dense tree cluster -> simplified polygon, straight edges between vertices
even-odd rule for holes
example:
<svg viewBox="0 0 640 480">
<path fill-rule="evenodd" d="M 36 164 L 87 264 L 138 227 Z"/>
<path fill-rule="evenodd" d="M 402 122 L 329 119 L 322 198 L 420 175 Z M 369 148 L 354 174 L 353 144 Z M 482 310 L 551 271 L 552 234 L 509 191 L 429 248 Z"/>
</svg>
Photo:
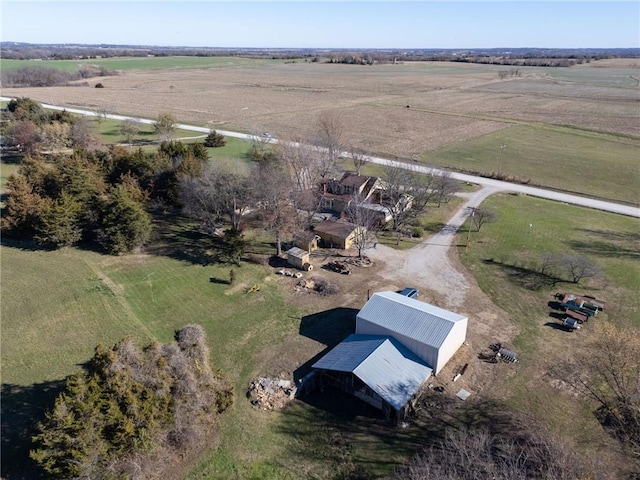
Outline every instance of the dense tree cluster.
<svg viewBox="0 0 640 480">
<path fill-rule="evenodd" d="M 2 233 L 11 239 L 34 240 L 45 247 L 54 248 L 74 245 L 82 241 L 98 241 L 106 251 L 115 254 L 128 252 L 145 244 L 151 233 L 151 217 L 144 208 L 149 200 L 178 205 L 179 178 L 201 175 L 208 156 L 203 144 L 195 143 L 186 145 L 178 141 L 163 142 L 156 152 L 146 152 L 141 149 L 131 150 L 116 146 L 108 149 L 91 149 L 92 144 L 90 128 L 85 118 L 77 119 L 66 112 L 46 113 L 38 103 L 26 98 L 10 101 L 8 108 L 9 114 L 4 126 L 9 131 L 13 142 L 23 142 L 19 145 L 25 154 L 17 174 L 10 177 L 6 183 L 7 198 L 2 217 Z M 45 160 L 39 147 L 47 134 L 61 143 L 62 136 L 56 132 L 68 132 L 71 146 L 76 147 L 71 155 L 60 152 L 51 153 Z M 37 138 L 27 147 L 27 141 L 32 137 Z"/>
<path fill-rule="evenodd" d="M 148 478 L 151 471 L 163 465 L 154 464 L 153 458 L 167 458 L 170 452 L 181 451 L 194 446 L 206 438 L 218 415 L 231 405 L 233 394 L 232 387 L 212 370 L 204 330 L 198 325 L 189 325 L 175 333 L 175 342 L 166 344 L 153 343 L 142 350 L 136 347 L 130 338 L 124 338 L 112 348 L 98 346 L 85 371 L 75 374 L 68 379 L 66 389 L 56 400 L 55 405 L 38 427 L 39 432 L 33 439 L 35 448 L 31 452 L 31 457 L 46 471 L 50 478 L 89 478 L 93 479 L 126 478 Z"/>
</svg>

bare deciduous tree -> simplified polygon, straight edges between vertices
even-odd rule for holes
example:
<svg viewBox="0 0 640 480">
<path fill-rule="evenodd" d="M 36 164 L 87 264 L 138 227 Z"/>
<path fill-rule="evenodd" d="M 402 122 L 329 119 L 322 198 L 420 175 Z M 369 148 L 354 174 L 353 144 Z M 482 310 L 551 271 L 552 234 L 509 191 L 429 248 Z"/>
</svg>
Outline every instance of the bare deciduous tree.
<svg viewBox="0 0 640 480">
<path fill-rule="evenodd" d="M 74 146 L 85 148 L 88 148 L 97 143 L 98 141 L 89 125 L 88 118 L 83 116 L 77 119 L 71 127 L 71 138 Z"/>
<path fill-rule="evenodd" d="M 154 125 L 154 129 L 159 138 L 160 142 L 171 141 L 175 136 L 175 126 L 177 122 L 175 116 L 169 113 L 160 113 L 157 118 Z"/>
<path fill-rule="evenodd" d="M 551 276 L 559 264 L 560 260 L 559 256 L 553 253 L 549 252 L 545 252 L 541 257 L 541 261 L 539 269 L 540 273 L 544 275 Z"/>
<path fill-rule="evenodd" d="M 208 223 L 212 223 L 216 220 L 224 217 L 231 222 L 233 230 L 239 230 L 241 219 L 250 206 L 251 188 L 249 178 L 239 174 L 230 173 L 209 165 L 204 170 L 201 176 L 195 178 L 188 176 L 180 177 L 180 196 L 185 212 L 203 219 Z"/>
<path fill-rule="evenodd" d="M 600 276 L 602 272 L 599 266 L 594 261 L 587 257 L 580 255 L 572 255 L 566 254 L 561 257 L 560 262 L 570 279 L 574 283 L 579 283 L 582 279 Z"/>
<path fill-rule="evenodd" d="M 635 460 L 636 468 L 640 470 L 640 361 L 640 340 L 635 329 L 628 327 L 617 327 L 610 323 L 595 324 L 597 335 L 593 336 L 589 344 L 575 353 L 575 357 L 570 361 L 557 365 L 552 374 L 565 382 L 577 391 L 593 401 L 597 407 L 597 416 L 603 425 L 619 440 L 623 450 Z"/>
<path fill-rule="evenodd" d="M 282 240 L 285 235 L 294 232 L 297 222 L 297 214 L 291 193 L 292 189 L 291 179 L 283 168 L 276 164 L 268 162 L 260 164 L 259 168 L 255 170 L 251 181 L 255 188 L 255 198 L 260 207 L 261 216 L 265 229 L 272 231 L 276 238 L 276 253 L 279 257 L 282 253 Z"/>
<path fill-rule="evenodd" d="M 430 174 L 424 174 L 414 169 L 405 169 L 390 167 L 385 167 L 382 179 L 382 204 L 388 208 L 392 218 L 394 232 L 396 232 L 398 244 L 403 230 L 425 210 L 429 202 L 435 197 L 436 193 L 434 186 L 434 176 Z"/>
<path fill-rule="evenodd" d="M 357 250 L 359 258 L 362 258 L 364 250 L 372 247 L 375 243 L 375 233 L 381 228 L 379 217 L 374 210 L 365 206 L 363 199 L 361 195 L 353 195 L 345 212 L 349 221 L 359 227 L 354 238 L 353 243 Z"/>
<path fill-rule="evenodd" d="M 458 181 L 453 179 L 450 172 L 443 172 L 438 174 L 434 175 L 434 179 L 433 188 L 435 191 L 438 203 L 438 207 L 440 207 L 442 203 L 448 203 L 450 199 L 460 188 Z"/>
<path fill-rule="evenodd" d="M 488 223 L 494 223 L 497 219 L 496 213 L 492 210 L 485 208 L 481 208 L 471 207 L 471 217 L 474 224 L 476 225 L 477 231 L 480 231 L 482 226 Z"/>
<path fill-rule="evenodd" d="M 127 143 L 131 146 L 133 138 L 139 131 L 139 126 L 138 122 L 128 119 L 130 120 L 125 120 L 121 123 L 119 128 L 120 134 L 124 136 Z"/>
<path fill-rule="evenodd" d="M 341 120 L 337 114 L 333 112 L 324 112 L 319 118 L 317 124 L 317 137 L 318 145 L 325 150 L 329 165 L 334 165 L 342 149 L 344 134 L 344 126 Z"/>
<path fill-rule="evenodd" d="M 115 110 L 111 107 L 105 106 L 101 106 L 96 109 L 96 118 L 99 124 L 100 124 L 109 117 L 107 116 L 109 115 Z"/>
<path fill-rule="evenodd" d="M 364 151 L 352 145 L 349 150 L 349 155 L 353 163 L 357 175 L 360 175 L 362 168 L 370 161 Z"/>
<path fill-rule="evenodd" d="M 293 181 L 293 188 L 297 191 L 302 191 L 312 189 L 317 187 L 318 183 L 326 174 L 324 166 L 319 152 L 317 148 L 311 145 L 301 137 L 296 137 L 289 139 L 281 137 L 277 145 L 274 146 L 274 152 L 276 156 L 282 163 L 287 172 Z"/>
<path fill-rule="evenodd" d="M 428 447 L 414 458 L 412 462 L 399 470 L 396 478 L 411 480 L 471 480 L 484 479 L 507 480 L 532 480 L 580 479 L 589 478 L 589 470 L 571 450 L 542 426 L 525 418 L 522 423 L 512 425 L 510 431 L 497 433 L 487 428 L 468 430 L 447 430 L 443 441 Z"/>
</svg>

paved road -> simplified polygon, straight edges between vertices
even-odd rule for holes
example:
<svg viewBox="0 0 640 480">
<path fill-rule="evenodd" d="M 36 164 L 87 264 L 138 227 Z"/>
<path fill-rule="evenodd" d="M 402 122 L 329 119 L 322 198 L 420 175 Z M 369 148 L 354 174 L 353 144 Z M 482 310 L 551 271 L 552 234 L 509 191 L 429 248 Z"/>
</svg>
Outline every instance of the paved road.
<svg viewBox="0 0 640 480">
<path fill-rule="evenodd" d="M 511 191 L 537 197 L 614 213 L 640 218 L 640 208 L 638 207 L 620 204 L 573 195 L 554 191 L 475 176 L 451 172 L 452 177 L 461 181 L 478 184 L 484 187 L 492 187 L 492 192 L 503 191 Z M 370 156 L 368 160 L 372 163 L 403 168 L 409 168 L 426 173 L 438 173 L 443 171 L 425 166 Z M 42 104 L 43 108 L 55 110 L 65 110 L 71 113 L 89 116 L 98 116 L 97 112 L 89 110 L 70 108 L 46 104 Z M 107 118 L 123 121 L 130 120 L 145 124 L 155 124 L 154 120 L 111 114 L 106 114 Z M 176 127 L 183 130 L 205 133 L 209 133 L 213 130 L 209 128 L 177 123 Z M 215 129 L 219 133 L 225 136 L 243 139 L 251 139 L 254 135 Z M 270 143 L 277 143 L 276 138 L 262 139 Z M 0 97 L 1 101 L 10 101 L 10 97 Z"/>
</svg>

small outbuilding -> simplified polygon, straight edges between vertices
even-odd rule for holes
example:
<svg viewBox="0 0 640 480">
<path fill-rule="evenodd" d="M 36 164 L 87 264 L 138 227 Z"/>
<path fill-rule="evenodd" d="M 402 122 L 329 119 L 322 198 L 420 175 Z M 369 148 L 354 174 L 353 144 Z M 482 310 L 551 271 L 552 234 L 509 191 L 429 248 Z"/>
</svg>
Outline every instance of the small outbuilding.
<svg viewBox="0 0 640 480">
<path fill-rule="evenodd" d="M 349 222 L 339 220 L 337 221 L 325 221 L 315 225 L 314 230 L 315 234 L 321 238 L 323 246 L 333 248 L 348 249 L 352 247 L 357 234 L 364 229 L 366 232 L 366 229 Z"/>
<path fill-rule="evenodd" d="M 297 247 L 292 247 L 286 252 L 287 256 L 287 263 L 292 266 L 301 269 L 306 270 L 310 270 L 310 253 Z"/>
</svg>

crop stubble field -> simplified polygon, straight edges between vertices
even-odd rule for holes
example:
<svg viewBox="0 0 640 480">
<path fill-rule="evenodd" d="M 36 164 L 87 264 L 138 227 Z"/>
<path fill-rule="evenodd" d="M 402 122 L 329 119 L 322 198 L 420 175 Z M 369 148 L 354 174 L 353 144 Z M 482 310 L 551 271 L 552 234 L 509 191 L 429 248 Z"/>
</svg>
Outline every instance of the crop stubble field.
<svg viewBox="0 0 640 480">
<path fill-rule="evenodd" d="M 209 277 L 227 278 L 228 266 L 203 266 L 184 255 L 194 248 L 178 221 L 167 234 L 181 239 L 181 256 L 154 250 L 146 256 L 111 259 L 86 251 L 34 252 L 3 245 L 3 367 L 4 381 L 17 389 L 5 394 L 3 408 L 22 408 L 43 394 L 40 387 L 59 380 L 88 358 L 97 340 L 109 344 L 127 332 L 143 342 L 152 337 L 168 341 L 173 331 L 191 321 L 202 322 L 209 335 L 214 363 L 228 373 L 237 390 L 236 404 L 220 424 L 221 447 L 204 456 L 189 478 L 318 478 L 335 474 L 343 457 L 373 478 L 384 478 L 416 447 L 420 429 L 390 431 L 363 414 L 344 419 L 302 401 L 276 415 L 255 410 L 241 397 L 248 380 L 256 375 L 293 369 L 325 347 L 303 332 L 304 317 L 338 306 L 358 308 L 364 300 L 346 292 L 337 299 L 297 298 L 284 278 L 270 276 L 270 269 L 248 265 L 240 270 L 238 291 L 209 281 Z M 487 152 L 507 142 L 504 164 L 511 169 L 517 152 L 534 170 L 547 168 L 572 150 L 568 168 L 617 173 L 613 183 L 626 182 L 619 190 L 632 190 L 637 183 L 637 118 L 638 92 L 631 77 L 637 67 L 606 62 L 607 68 L 555 69 L 523 69 L 523 78 L 499 81 L 496 73 L 506 67 L 450 64 L 358 66 L 310 64 L 248 64 L 205 69 L 134 71 L 100 79 L 107 88 L 68 87 L 4 90 L 5 95 L 28 96 L 47 103 L 94 108 L 103 105 L 121 113 L 153 118 L 160 112 L 172 112 L 182 121 L 229 129 L 305 134 L 323 111 L 339 112 L 354 140 L 377 153 L 463 167 L 486 168 L 498 159 Z M 483 263 L 484 257 L 529 249 L 527 242 L 535 240 L 535 253 L 563 245 L 588 254 L 585 237 L 599 235 L 597 245 L 618 232 L 636 240 L 628 256 L 595 253 L 611 282 L 599 291 L 611 302 L 628 297 L 637 285 L 637 221 L 566 206 L 552 214 L 549 202 L 503 195 L 487 204 L 499 212 L 499 222 L 474 235 L 475 247 L 462 260 L 494 302 L 504 307 L 499 297 L 522 299 L 529 309 L 507 310 L 522 333 L 513 342 L 531 366 L 543 340 L 552 340 L 554 352 L 564 348 L 556 330 L 546 327 L 548 292 L 523 292 Z M 504 393 L 515 406 L 541 413 L 546 405 L 542 396 L 556 393 L 546 384 L 532 397 L 539 369 L 520 367 L 515 377 L 503 380 Z M 546 419 L 553 429 L 582 437 L 579 429 L 598 429 L 589 411 L 578 417 L 563 414 L 571 401 L 561 398 L 562 408 Z M 560 237 L 557 229 L 583 214 L 592 231 L 587 233 L 572 223 Z M 51 289 L 45 285 L 52 273 L 68 272 Z M 263 289 L 252 298 L 243 289 L 258 282 Z M 374 289 L 400 287 L 376 284 L 369 273 L 366 283 Z M 601 434 L 589 436 L 596 446 L 607 441 Z M 56 328 L 45 340 L 40 332 L 52 325 Z M 588 94 L 582 94 L 580 79 L 588 83 Z M 550 158 L 539 160 L 541 144 Z M 633 312 L 615 311 L 631 321 Z M 566 91 L 566 82 L 572 82 L 573 96 Z M 615 157 L 605 166 L 606 152 Z M 527 227 L 530 223 L 536 225 L 535 235 Z M 582 182 L 591 180 L 581 172 Z"/>
<path fill-rule="evenodd" d="M 504 173 L 539 184 L 639 205 L 637 186 L 640 179 L 636 153 L 640 145 L 640 81 L 640 61 L 631 59 L 606 60 L 569 68 L 518 68 L 519 76 L 499 80 L 498 71 L 509 71 L 512 67 L 439 62 L 365 66 L 299 62 L 293 63 L 246 59 L 233 61 L 170 68 L 159 63 L 145 70 L 140 59 L 118 75 L 91 80 L 106 85 L 102 90 L 84 86 L 17 89 L 4 89 L 4 95 L 27 96 L 43 102 L 90 109 L 104 106 L 119 113 L 153 118 L 162 112 L 171 112 L 182 122 L 255 133 L 267 131 L 280 138 L 311 135 L 322 112 L 333 112 L 343 121 L 348 142 L 373 154 L 415 160 L 429 164 L 488 174 L 499 170 L 500 145 L 514 146 L 520 137 L 532 139 L 527 148 L 506 148 Z M 516 141 L 507 127 L 519 126 Z M 540 156 L 541 144 L 554 153 Z M 554 131 L 552 135 L 541 135 L 541 126 Z M 458 159 L 449 154 L 452 147 L 459 151 Z M 549 178 L 555 175 L 563 180 L 549 183 Z"/>
</svg>

